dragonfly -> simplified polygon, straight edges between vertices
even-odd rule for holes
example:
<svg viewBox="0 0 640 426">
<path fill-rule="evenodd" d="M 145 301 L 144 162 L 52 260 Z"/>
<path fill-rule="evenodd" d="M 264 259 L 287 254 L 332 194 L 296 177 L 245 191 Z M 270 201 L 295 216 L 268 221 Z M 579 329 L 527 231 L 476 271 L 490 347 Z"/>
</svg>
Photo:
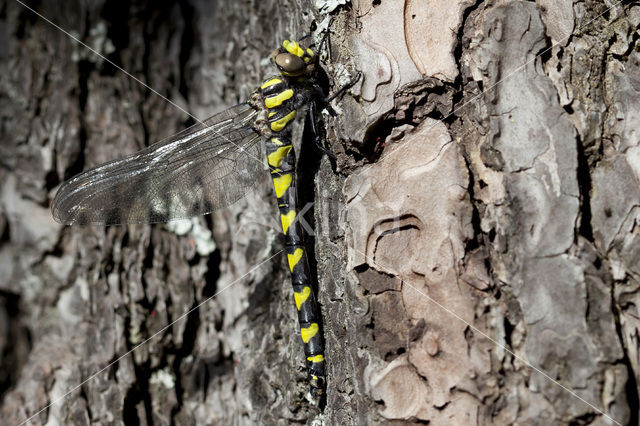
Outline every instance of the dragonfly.
<svg viewBox="0 0 640 426">
<path fill-rule="evenodd" d="M 318 107 L 330 109 L 330 102 L 359 80 L 360 74 L 328 98 L 317 82 L 318 60 L 315 52 L 297 41 L 286 40 L 270 56 L 279 73 L 263 81 L 246 102 L 232 107 L 168 138 L 130 155 L 98 166 L 82 173 L 63 183 L 57 192 L 52 205 L 52 215 L 57 222 L 69 225 L 99 224 L 103 225 L 156 223 L 188 218 L 209 213 L 236 202 L 266 174 L 265 158 L 274 187 L 284 239 L 304 353 L 311 398 L 317 404 L 324 396 L 326 387 L 324 342 L 320 327 L 321 319 L 310 271 L 307 251 L 305 247 L 306 231 L 297 218 L 299 212 L 296 189 L 296 158 L 291 138 L 292 132 L 291 124 L 302 107 L 308 106 L 313 141 L 322 152 L 332 155 L 321 143 L 317 130 L 316 114 Z"/>
</svg>

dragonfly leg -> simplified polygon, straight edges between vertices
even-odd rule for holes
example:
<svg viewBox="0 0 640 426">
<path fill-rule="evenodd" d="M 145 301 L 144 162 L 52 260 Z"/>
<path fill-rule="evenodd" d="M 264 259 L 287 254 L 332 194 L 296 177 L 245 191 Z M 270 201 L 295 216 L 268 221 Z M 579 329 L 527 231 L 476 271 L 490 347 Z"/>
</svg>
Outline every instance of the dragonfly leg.
<svg viewBox="0 0 640 426">
<path fill-rule="evenodd" d="M 318 98 L 322 104 L 323 108 L 328 110 L 330 114 L 335 116 L 336 114 L 330 104 L 331 101 L 342 94 L 356 83 L 361 78 L 361 73 L 360 70 L 354 78 L 332 95 L 326 97 L 321 87 L 314 84 L 313 89 L 318 93 Z M 317 106 L 315 101 L 311 101 L 309 108 L 309 113 L 312 133 L 315 146 L 321 151 L 331 158 L 335 160 L 336 156 L 321 144 L 321 139 L 318 132 L 317 117 Z"/>
<path fill-rule="evenodd" d="M 347 90 L 353 86 L 360 78 L 362 74 L 361 71 L 357 71 L 357 75 L 353 78 L 346 84 L 339 89 L 332 95 L 323 99 L 323 102 L 327 103 L 328 104 L 337 97 L 341 95 Z"/>
<path fill-rule="evenodd" d="M 314 145 L 321 151 L 331 158 L 335 160 L 336 156 L 328 149 L 322 146 L 321 139 L 318 132 L 317 117 L 317 108 L 315 102 L 311 102 L 309 106 L 309 114 L 311 127 L 311 131 L 313 138 Z"/>
<path fill-rule="evenodd" d="M 331 100 L 332 101 L 354 85 L 360 78 L 362 74 L 361 71 L 358 71 L 355 77 L 339 89 L 332 95 L 326 96 L 322 88 L 317 84 L 313 84 L 311 88 L 315 91 L 316 99 L 322 103 L 323 109 L 328 109 L 331 113 L 333 110 L 330 105 Z M 331 115 L 335 115 L 334 111 Z"/>
</svg>

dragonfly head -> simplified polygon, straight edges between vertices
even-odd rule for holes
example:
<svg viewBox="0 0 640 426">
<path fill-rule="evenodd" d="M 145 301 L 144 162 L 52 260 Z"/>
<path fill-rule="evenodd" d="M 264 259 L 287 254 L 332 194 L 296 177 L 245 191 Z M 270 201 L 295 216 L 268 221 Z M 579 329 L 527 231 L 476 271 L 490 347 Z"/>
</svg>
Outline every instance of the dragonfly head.
<svg viewBox="0 0 640 426">
<path fill-rule="evenodd" d="M 313 72 L 315 65 L 315 54 L 310 48 L 305 48 L 295 41 L 285 40 L 280 48 L 275 50 L 272 54 L 271 60 L 276 66 L 281 74 L 288 77 L 294 77 L 308 75 Z"/>
</svg>

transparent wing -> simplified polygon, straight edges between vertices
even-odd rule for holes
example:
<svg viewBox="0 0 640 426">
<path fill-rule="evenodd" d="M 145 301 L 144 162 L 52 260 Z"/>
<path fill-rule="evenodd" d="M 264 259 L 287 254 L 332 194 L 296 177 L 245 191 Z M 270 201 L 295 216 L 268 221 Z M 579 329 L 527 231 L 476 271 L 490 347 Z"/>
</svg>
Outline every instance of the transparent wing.
<svg viewBox="0 0 640 426">
<path fill-rule="evenodd" d="M 240 104 L 211 117 L 203 122 L 129 156 L 100 165 L 77 176 L 64 183 L 56 194 L 52 207 L 53 218 L 62 224 L 90 224 L 156 223 L 204 214 L 233 203 L 243 197 L 247 190 L 253 186 L 257 178 L 265 173 L 262 158 L 260 136 L 250 128 L 256 116 L 255 110 L 245 104 Z"/>
</svg>

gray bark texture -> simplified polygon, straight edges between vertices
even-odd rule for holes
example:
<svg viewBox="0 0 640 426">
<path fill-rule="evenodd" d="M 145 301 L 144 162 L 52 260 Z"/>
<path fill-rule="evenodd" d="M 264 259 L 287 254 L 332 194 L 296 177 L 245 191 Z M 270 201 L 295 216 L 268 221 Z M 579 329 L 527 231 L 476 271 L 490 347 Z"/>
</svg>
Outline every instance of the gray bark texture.
<svg viewBox="0 0 640 426">
<path fill-rule="evenodd" d="M 277 213 L 268 173 L 240 203 L 184 224 L 68 227 L 54 223 L 48 208 L 60 183 L 83 170 L 140 149 L 191 124 L 185 113 L 12 0 L 0 2 L 0 423 L 47 425 L 123 424 L 184 425 L 320 424 L 549 425 L 637 425 L 639 420 L 640 342 L 640 3 L 632 1 L 560 0 L 354 0 L 138 1 L 130 3 L 93 0 L 28 2 L 33 8 L 199 119 L 244 101 L 270 70 L 269 54 L 285 38 L 299 38 L 314 30 L 318 41 L 333 15 L 328 44 L 319 50 L 331 93 L 361 70 L 362 78 L 345 96 L 333 102 L 336 114 L 321 114 L 323 133 L 337 160 L 330 160 L 311 146 L 303 119 L 299 120 L 299 193 L 313 237 L 309 242 L 322 312 L 328 371 L 326 406 L 316 408 L 305 399 L 308 386 Z"/>
</svg>

